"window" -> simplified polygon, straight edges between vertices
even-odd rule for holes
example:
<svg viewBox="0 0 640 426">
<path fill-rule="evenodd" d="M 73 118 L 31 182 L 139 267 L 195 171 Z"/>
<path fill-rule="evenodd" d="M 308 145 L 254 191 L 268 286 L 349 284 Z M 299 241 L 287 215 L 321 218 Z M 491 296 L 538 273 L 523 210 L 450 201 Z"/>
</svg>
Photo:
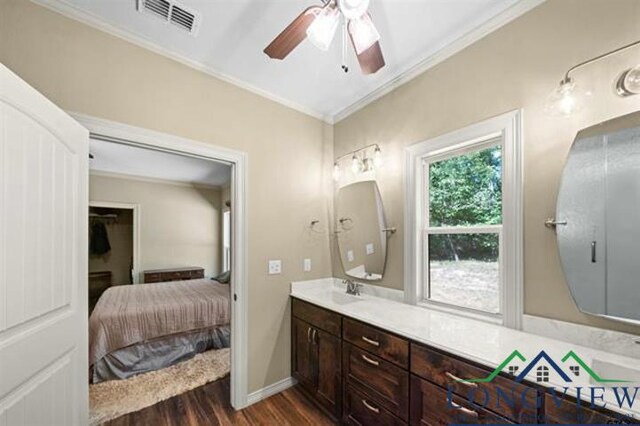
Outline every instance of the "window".
<svg viewBox="0 0 640 426">
<path fill-rule="evenodd" d="M 405 205 L 406 209 L 405 276 L 408 281 L 406 298 L 409 303 L 500 323 L 515 328 L 519 327 L 522 313 L 521 182 L 520 151 L 520 112 L 512 112 L 482 122 L 443 136 L 410 146 L 405 150 L 407 181 Z"/>
<path fill-rule="evenodd" d="M 536 374 L 536 378 L 537 382 L 549 382 L 549 371 L 548 367 L 544 366 L 538 366 L 537 369 Z"/>
<path fill-rule="evenodd" d="M 423 159 L 425 182 L 423 187 L 426 213 L 424 235 L 425 254 L 424 258 L 423 293 L 425 300 L 479 311 L 490 314 L 501 314 L 500 254 L 502 223 L 502 137 L 486 142 L 432 156 L 428 156 Z"/>
<path fill-rule="evenodd" d="M 223 271 L 229 271 L 231 266 L 231 213 L 228 209 L 223 212 L 223 266 Z"/>
</svg>

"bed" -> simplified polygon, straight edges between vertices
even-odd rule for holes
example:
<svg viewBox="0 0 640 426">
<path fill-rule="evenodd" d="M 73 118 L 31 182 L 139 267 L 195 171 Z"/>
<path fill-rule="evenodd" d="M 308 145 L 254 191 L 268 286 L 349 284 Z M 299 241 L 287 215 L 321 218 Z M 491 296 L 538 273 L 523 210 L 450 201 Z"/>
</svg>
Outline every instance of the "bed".
<svg viewBox="0 0 640 426">
<path fill-rule="evenodd" d="M 92 383 L 115 379 L 123 379 L 134 375 L 168 366 L 210 349 L 229 347 L 230 331 L 230 307 L 229 286 L 210 279 L 191 280 L 111 287 L 102 294 L 90 316 L 89 325 L 89 356 Z"/>
</svg>

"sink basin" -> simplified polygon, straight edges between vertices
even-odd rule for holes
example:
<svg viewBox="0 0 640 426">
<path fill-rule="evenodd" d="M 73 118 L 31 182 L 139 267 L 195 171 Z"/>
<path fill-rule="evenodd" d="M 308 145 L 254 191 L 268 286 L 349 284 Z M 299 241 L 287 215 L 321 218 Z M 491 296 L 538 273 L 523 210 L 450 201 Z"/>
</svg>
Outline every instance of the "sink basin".
<svg viewBox="0 0 640 426">
<path fill-rule="evenodd" d="M 593 359 L 591 367 L 594 372 L 602 379 L 622 380 L 633 383 L 640 383 L 640 366 L 637 368 L 633 368 L 597 359 Z M 597 381 L 596 381 L 594 377 L 590 377 L 590 382 L 593 384 L 603 385 Z M 614 382 L 609 385 L 616 385 Z"/>
<path fill-rule="evenodd" d="M 341 305 L 345 305 L 355 303 L 362 301 L 360 297 L 352 295 L 348 295 L 346 294 L 333 291 L 331 295 L 332 302 Z"/>
</svg>

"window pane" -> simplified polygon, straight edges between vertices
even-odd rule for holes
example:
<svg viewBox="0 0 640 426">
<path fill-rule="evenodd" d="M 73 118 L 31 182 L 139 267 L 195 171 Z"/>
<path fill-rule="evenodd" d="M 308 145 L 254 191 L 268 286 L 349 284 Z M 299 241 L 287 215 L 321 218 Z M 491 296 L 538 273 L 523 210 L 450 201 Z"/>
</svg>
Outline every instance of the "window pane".
<svg viewBox="0 0 640 426">
<path fill-rule="evenodd" d="M 502 165 L 501 146 L 496 146 L 484 150 L 465 154 L 435 162 L 429 164 L 429 200 L 430 226 L 444 226 L 479 225 L 498 224 L 502 223 Z"/>
<path fill-rule="evenodd" d="M 496 232 L 489 234 L 429 234 L 429 253 L 428 268 L 430 289 L 428 293 L 430 299 L 436 301 L 492 313 L 499 313 L 500 300 L 499 287 L 499 236 Z"/>
</svg>

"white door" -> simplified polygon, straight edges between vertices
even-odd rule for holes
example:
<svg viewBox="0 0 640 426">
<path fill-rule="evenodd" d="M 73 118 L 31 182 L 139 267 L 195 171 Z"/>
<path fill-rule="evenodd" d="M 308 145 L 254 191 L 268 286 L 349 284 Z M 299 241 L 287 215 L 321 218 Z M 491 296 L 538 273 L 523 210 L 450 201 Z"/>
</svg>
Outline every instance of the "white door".
<svg viewBox="0 0 640 426">
<path fill-rule="evenodd" d="M 88 417 L 88 389 L 87 234 L 88 202 L 88 131 L 0 63 L 0 425 L 86 425 Z"/>
</svg>

